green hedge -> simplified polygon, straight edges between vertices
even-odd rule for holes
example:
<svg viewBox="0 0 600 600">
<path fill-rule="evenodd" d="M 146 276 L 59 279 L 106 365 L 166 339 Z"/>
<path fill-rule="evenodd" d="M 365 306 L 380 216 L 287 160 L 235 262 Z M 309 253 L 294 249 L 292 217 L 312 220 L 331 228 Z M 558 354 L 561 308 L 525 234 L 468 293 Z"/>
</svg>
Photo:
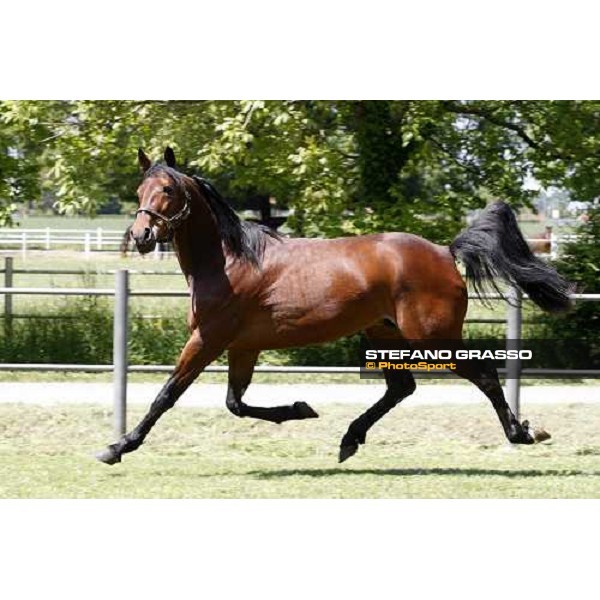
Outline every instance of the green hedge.
<svg viewBox="0 0 600 600">
<path fill-rule="evenodd" d="M 112 305 L 105 297 L 87 297 L 65 299 L 54 311 L 24 319 L 13 319 L 10 336 L 0 321 L 0 358 L 3 362 L 34 363 L 110 364 L 112 360 L 112 346 L 113 324 Z M 135 312 L 130 318 L 129 345 L 129 360 L 131 364 L 174 364 L 189 336 L 185 319 L 180 315 L 175 317 L 143 318 Z M 310 366 L 357 366 L 361 336 L 355 335 L 326 344 L 281 350 L 262 351 L 259 361 L 262 364 Z M 577 313 L 561 318 L 542 320 L 541 326 L 525 326 L 524 337 L 567 337 L 576 333 L 573 329 L 564 326 L 573 319 L 573 327 L 594 321 L 596 312 L 586 321 Z M 503 339 L 505 328 L 501 325 L 469 325 L 464 336 L 471 339 Z M 587 311 L 596 310 L 596 305 L 586 304 L 581 307 L 588 317 Z M 218 360 L 217 364 L 226 364 L 226 356 L 222 355 Z M 568 335 L 558 335 L 560 329 Z"/>
</svg>

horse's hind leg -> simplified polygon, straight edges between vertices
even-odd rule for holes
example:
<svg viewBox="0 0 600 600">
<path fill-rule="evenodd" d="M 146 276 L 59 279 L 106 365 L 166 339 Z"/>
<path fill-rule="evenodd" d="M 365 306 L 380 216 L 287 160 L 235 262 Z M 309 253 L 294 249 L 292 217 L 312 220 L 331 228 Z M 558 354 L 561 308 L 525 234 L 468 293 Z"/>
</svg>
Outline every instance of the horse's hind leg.
<svg viewBox="0 0 600 600">
<path fill-rule="evenodd" d="M 426 305 L 424 300 L 421 304 L 427 306 L 430 317 L 428 325 L 424 326 L 417 314 L 409 308 L 399 314 L 401 321 L 406 324 L 403 328 L 403 333 L 407 339 L 420 340 L 441 340 L 452 341 L 454 347 L 459 347 L 462 343 L 462 326 L 467 307 L 466 293 L 452 296 L 448 294 L 440 296 Z M 550 438 L 549 434 L 543 431 L 530 432 L 528 421 L 520 423 L 506 402 L 497 371 L 493 365 L 485 362 L 460 360 L 456 362 L 456 374 L 472 382 L 487 396 L 495 410 L 508 440 L 516 444 L 530 444 Z"/>
<path fill-rule="evenodd" d="M 386 371 L 384 373 L 387 388 L 383 397 L 351 423 L 340 444 L 339 457 L 339 462 L 343 462 L 356 453 L 360 444 L 364 444 L 366 440 L 366 435 L 369 429 L 395 406 L 415 391 L 416 385 L 413 375 L 408 371 Z M 393 332 L 386 326 L 369 329 L 366 334 L 370 339 L 401 338 L 399 332 Z"/>
<path fill-rule="evenodd" d="M 472 382 L 488 397 L 497 414 L 505 433 L 507 439 L 514 444 L 531 444 L 549 439 L 551 435 L 543 430 L 531 430 L 528 421 L 519 422 L 506 401 L 498 376 L 497 370 L 493 365 L 474 361 L 458 361 L 457 365 L 456 374 Z"/>
<path fill-rule="evenodd" d="M 387 389 L 383 397 L 371 407 L 351 423 L 340 444 L 339 457 L 339 462 L 343 462 L 356 453 L 360 444 L 365 444 L 367 431 L 388 412 L 405 398 L 413 393 L 416 388 L 414 378 L 410 372 L 391 372 L 385 371 Z"/>
<path fill-rule="evenodd" d="M 251 381 L 254 369 L 259 353 L 258 351 L 229 349 L 228 354 L 229 371 L 226 404 L 227 408 L 235 415 L 241 417 L 250 417 L 277 423 L 292 420 L 298 420 L 310 418 L 317 418 L 318 414 L 305 402 L 296 402 L 292 405 L 287 405 L 272 407 L 257 407 L 248 405 L 243 402 L 242 398 Z"/>
</svg>

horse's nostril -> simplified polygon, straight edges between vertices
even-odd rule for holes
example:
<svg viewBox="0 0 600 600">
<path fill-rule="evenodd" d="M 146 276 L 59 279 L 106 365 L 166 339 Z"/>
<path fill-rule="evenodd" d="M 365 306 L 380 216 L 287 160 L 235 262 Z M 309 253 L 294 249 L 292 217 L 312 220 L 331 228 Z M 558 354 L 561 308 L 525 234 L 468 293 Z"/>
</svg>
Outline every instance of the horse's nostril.
<svg viewBox="0 0 600 600">
<path fill-rule="evenodd" d="M 151 236 L 151 229 L 148 227 L 147 226 L 144 230 L 143 240 L 146 242 L 150 240 Z"/>
</svg>

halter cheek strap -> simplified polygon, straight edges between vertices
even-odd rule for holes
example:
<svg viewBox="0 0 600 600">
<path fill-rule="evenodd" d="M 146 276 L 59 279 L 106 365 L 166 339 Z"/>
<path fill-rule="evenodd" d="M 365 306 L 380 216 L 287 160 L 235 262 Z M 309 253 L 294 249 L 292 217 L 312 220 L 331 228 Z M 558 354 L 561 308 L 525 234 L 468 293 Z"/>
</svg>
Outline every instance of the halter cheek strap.
<svg viewBox="0 0 600 600">
<path fill-rule="evenodd" d="M 181 223 L 190 216 L 190 202 L 191 198 L 189 192 L 184 189 L 185 201 L 183 208 L 172 217 L 168 217 L 157 212 L 152 209 L 145 207 L 141 207 L 136 211 L 136 215 L 142 213 L 146 213 L 160 220 L 165 223 L 171 234 L 181 225 Z"/>
</svg>

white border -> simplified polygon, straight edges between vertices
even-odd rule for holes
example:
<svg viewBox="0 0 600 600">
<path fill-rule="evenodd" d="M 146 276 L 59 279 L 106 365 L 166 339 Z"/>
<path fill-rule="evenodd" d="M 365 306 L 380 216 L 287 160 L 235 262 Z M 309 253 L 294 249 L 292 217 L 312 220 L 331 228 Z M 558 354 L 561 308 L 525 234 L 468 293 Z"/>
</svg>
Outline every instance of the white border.
<svg viewBox="0 0 600 600">
<path fill-rule="evenodd" d="M 0 504 L 0 592 L 3 598 L 178 598 L 352 598 L 423 597 L 498 598 L 537 595 L 547 598 L 588 597 L 595 592 L 595 542 L 598 538 L 598 502 L 498 501 L 331 501 L 107 502 L 5 501 Z M 596 16 L 588 14 L 593 3 L 572 0 L 568 3 L 442 1 L 345 3 L 307 0 L 301 3 L 222 1 L 208 4 L 106 1 L 88 4 L 22 1 L 4 6 L 0 97 L 16 99 L 223 98 L 592 98 L 598 97 Z"/>
<path fill-rule="evenodd" d="M 596 556 L 584 543 L 598 539 L 598 503 L 582 501 L 553 501 L 549 519 L 546 501 L 58 501 L 5 502 L 1 504 L 0 593 L 3 598 L 97 599 L 118 598 L 160 599 L 169 598 L 258 598 L 265 600 L 287 598 L 418 598 L 505 599 L 514 597 L 587 598 L 597 593 Z"/>
<path fill-rule="evenodd" d="M 112 0 L 83 6 L 63 0 L 36 2 L 25 0 L 3 6 L 2 72 L 0 97 L 18 99 L 141 99 L 334 98 L 400 98 L 579 99 L 600 97 L 597 70 L 597 20 L 593 3 L 571 0 L 568 5 L 511 0 L 498 2 L 423 0 L 411 3 L 380 0 L 341 3 L 331 0 L 305 0 L 301 3 L 285 3 L 269 0 L 190 3 L 174 0 L 167 4 L 148 0 L 142 4 Z"/>
</svg>

